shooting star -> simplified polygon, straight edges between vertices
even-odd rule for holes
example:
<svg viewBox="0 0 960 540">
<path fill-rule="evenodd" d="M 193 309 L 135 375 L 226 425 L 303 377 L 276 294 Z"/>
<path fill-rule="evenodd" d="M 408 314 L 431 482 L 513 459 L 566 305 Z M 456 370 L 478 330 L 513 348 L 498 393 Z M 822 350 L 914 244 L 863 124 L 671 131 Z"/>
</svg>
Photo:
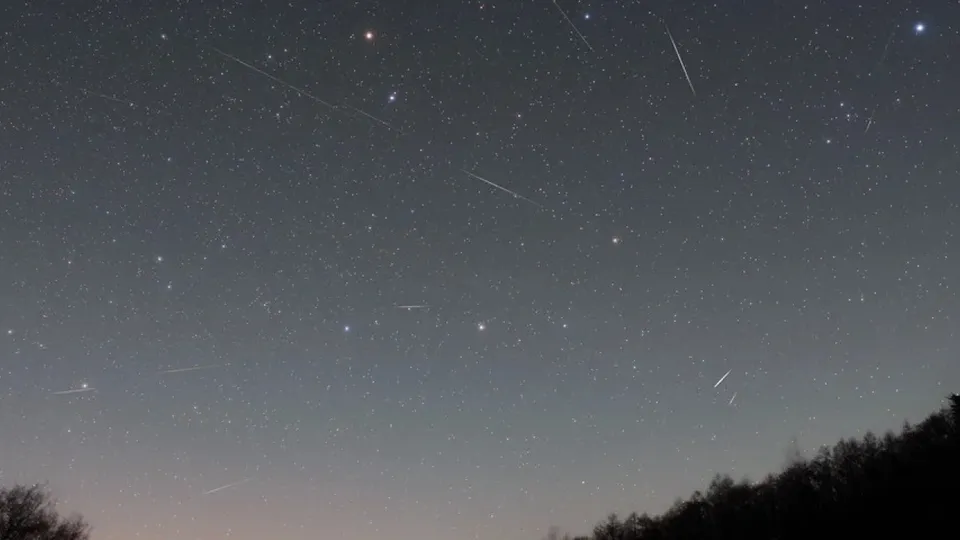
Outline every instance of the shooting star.
<svg viewBox="0 0 960 540">
<path fill-rule="evenodd" d="M 90 96 L 99 97 L 99 98 L 132 107 L 136 107 L 136 104 L 134 102 L 127 100 L 123 100 L 116 97 L 96 92 L 83 88 L 80 89 L 85 95 Z"/>
<path fill-rule="evenodd" d="M 867 76 L 870 77 L 882 67 L 888 53 L 890 46 L 898 28 L 896 26 L 891 32 L 886 42 L 882 53 L 879 60 L 873 70 L 870 71 Z M 872 110 L 867 122 L 864 132 L 864 134 L 868 133 L 871 127 L 874 122 L 874 118 L 879 107 L 877 103 Z"/>
<path fill-rule="evenodd" d="M 218 487 L 204 492 L 203 495 L 208 495 L 234 487 L 241 485 L 250 481 L 252 478 L 248 477 L 236 482 L 235 482 Z"/>
<path fill-rule="evenodd" d="M 417 309 L 427 309 L 431 306 L 427 305 L 396 305 L 395 308 L 400 309 L 412 310 Z"/>
<path fill-rule="evenodd" d="M 696 97 L 696 93 L 690 77 L 677 45 L 668 26 L 664 20 L 666 32 L 676 54 L 686 79 L 691 90 L 695 98 Z"/>
<path fill-rule="evenodd" d="M 732 369 L 730 369 L 715 383 L 714 388 L 716 388 L 729 376 L 732 371 Z"/>
<path fill-rule="evenodd" d="M 737 395 L 736 391 L 731 398 L 728 403 L 728 406 L 732 406 L 737 396 Z"/>
<path fill-rule="evenodd" d="M 204 365 L 181 368 L 170 369 L 157 372 L 161 375 L 164 374 L 170 374 L 187 372 L 217 368 L 225 366 L 227 364 L 223 364 L 219 365 Z"/>
<path fill-rule="evenodd" d="M 401 134 L 403 134 L 403 131 L 389 123 L 360 109 L 349 105 L 344 106 L 364 116 L 373 121 Z"/>
<path fill-rule="evenodd" d="M 85 385 L 80 388 L 62 391 L 51 392 L 51 395 L 68 395 L 73 394 L 84 393 L 88 392 L 95 391 L 95 388 L 89 387 Z"/>
<path fill-rule="evenodd" d="M 557 2 L 557 0 L 553 0 L 554 5 L 556 6 L 558 10 L 567 22 L 591 52 L 595 52 L 584 36 L 579 30 L 566 13 Z"/>
<path fill-rule="evenodd" d="M 461 169 L 461 171 L 473 178 L 481 181 L 500 190 L 512 195 L 516 198 L 520 199 L 536 206 L 541 209 L 543 209 L 542 205 L 515 192 L 482 177 L 464 169 Z"/>
<path fill-rule="evenodd" d="M 899 27 L 895 27 L 891 32 L 886 42 L 879 60 L 875 66 L 874 69 L 869 72 L 867 76 L 870 77 L 877 71 L 881 68 L 887 56 L 890 46 L 898 28 Z"/>
<path fill-rule="evenodd" d="M 211 49 L 220 55 L 252 70 L 255 72 L 267 77 L 276 82 L 312 100 L 333 110 L 339 109 L 337 106 L 319 98 L 307 91 L 284 81 L 271 74 L 256 67 L 246 62 L 215 47 Z"/>
</svg>

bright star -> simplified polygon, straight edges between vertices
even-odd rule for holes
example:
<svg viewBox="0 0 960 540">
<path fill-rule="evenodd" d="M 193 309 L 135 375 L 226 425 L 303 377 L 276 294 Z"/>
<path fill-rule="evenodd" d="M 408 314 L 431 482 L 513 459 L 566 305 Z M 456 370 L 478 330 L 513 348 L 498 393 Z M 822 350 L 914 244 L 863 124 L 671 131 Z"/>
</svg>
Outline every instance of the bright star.
<svg viewBox="0 0 960 540">
<path fill-rule="evenodd" d="M 478 326 L 478 330 L 482 331 L 486 329 L 486 325 L 483 323 L 479 323 Z"/>
<path fill-rule="evenodd" d="M 350 326 L 346 325 L 348 326 L 344 326 L 344 332 L 349 332 L 350 330 Z"/>
<path fill-rule="evenodd" d="M 369 30 L 365 32 L 364 37 L 367 41 L 373 41 L 375 37 L 375 33 L 371 30 Z"/>
<path fill-rule="evenodd" d="M 925 30 L 925 24 L 923 23 L 917 23 L 914 28 L 915 28 L 915 32 L 918 34 L 922 34 Z"/>
</svg>

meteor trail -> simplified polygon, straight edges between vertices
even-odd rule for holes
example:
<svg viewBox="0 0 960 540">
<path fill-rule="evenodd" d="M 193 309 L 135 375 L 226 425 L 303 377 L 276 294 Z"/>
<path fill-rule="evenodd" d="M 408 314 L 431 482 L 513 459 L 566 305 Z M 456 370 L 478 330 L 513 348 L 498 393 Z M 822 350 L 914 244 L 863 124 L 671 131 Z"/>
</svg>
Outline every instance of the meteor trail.
<svg viewBox="0 0 960 540">
<path fill-rule="evenodd" d="M 358 113 L 377 123 L 389 128 L 389 129 L 403 133 L 401 130 L 381 119 L 355 107 L 349 105 L 339 106 L 324 100 L 299 87 L 291 84 L 238 58 L 215 47 L 211 48 L 218 54 L 260 74 L 265 76 L 278 83 L 333 110 L 343 109 L 345 107 Z"/>
<path fill-rule="evenodd" d="M 348 105 L 344 106 L 348 108 L 390 129 L 398 132 L 403 134 L 403 131 L 389 123 L 362 110 L 355 107 Z"/>
<path fill-rule="evenodd" d="M 82 388 L 62 391 L 51 392 L 52 395 L 66 395 L 73 394 L 90 392 L 96 390 L 93 388 L 86 387 Z"/>
<path fill-rule="evenodd" d="M 400 309 L 412 310 L 417 309 L 426 309 L 430 307 L 429 305 L 396 305 L 395 308 Z"/>
<path fill-rule="evenodd" d="M 684 63 L 677 45 L 668 26 L 664 20 L 664 25 L 668 36 L 681 66 L 683 72 L 690 88 L 694 96 L 696 96 L 696 93 L 690 77 Z"/>
<path fill-rule="evenodd" d="M 248 477 L 243 479 L 239 481 L 224 485 L 207 491 L 202 494 L 204 495 L 208 495 L 224 490 L 244 484 L 252 479 Z"/>
<path fill-rule="evenodd" d="M 527 202 L 536 206 L 539 208 L 543 209 L 542 205 L 515 192 L 482 177 L 464 169 L 461 169 L 461 171 L 473 178 L 481 181 L 500 190 L 512 195 L 517 198 Z"/>
<path fill-rule="evenodd" d="M 203 365 L 199 366 L 195 366 L 183 368 L 179 368 L 164 370 L 157 373 L 159 374 L 170 374 L 187 372 L 201 370 L 223 367 L 225 365 Z"/>
<path fill-rule="evenodd" d="M 82 88 L 80 89 L 85 95 L 97 97 L 107 100 L 126 105 L 134 108 L 135 104 L 131 101 L 126 101 L 115 97 L 100 93 L 92 91 L 87 89 Z"/>
<path fill-rule="evenodd" d="M 319 98 L 310 93 L 305 90 L 284 81 L 271 74 L 256 67 L 246 62 L 215 47 L 211 47 L 215 52 L 224 57 L 240 64 L 260 74 L 265 76 L 278 83 L 331 109 L 335 110 L 339 108 L 335 105 Z"/>
<path fill-rule="evenodd" d="M 584 43 L 591 52 L 595 52 L 584 36 L 574 24 L 563 9 L 559 5 L 556 0 L 553 0 L 554 5 L 555 5 L 568 24 L 571 26 L 574 31 Z"/>
<path fill-rule="evenodd" d="M 869 72 L 867 76 L 872 76 L 883 64 L 885 60 L 890 46 L 898 28 L 899 27 L 895 27 L 891 32 L 885 44 L 885 46 L 879 60 L 874 69 Z"/>
<path fill-rule="evenodd" d="M 728 403 L 728 406 L 732 406 L 737 396 L 737 395 L 736 391 L 731 398 Z"/>
<path fill-rule="evenodd" d="M 867 76 L 870 77 L 881 68 L 886 58 L 890 46 L 898 28 L 896 26 L 891 32 L 887 40 L 880 58 L 873 70 L 869 72 Z M 868 133 L 874 121 L 875 116 L 880 104 L 876 104 L 873 108 L 867 122 L 864 132 L 864 134 Z"/>
<path fill-rule="evenodd" d="M 733 369 L 729 370 L 718 380 L 714 386 L 714 388 L 717 388 L 729 375 L 732 371 L 732 370 Z"/>
</svg>

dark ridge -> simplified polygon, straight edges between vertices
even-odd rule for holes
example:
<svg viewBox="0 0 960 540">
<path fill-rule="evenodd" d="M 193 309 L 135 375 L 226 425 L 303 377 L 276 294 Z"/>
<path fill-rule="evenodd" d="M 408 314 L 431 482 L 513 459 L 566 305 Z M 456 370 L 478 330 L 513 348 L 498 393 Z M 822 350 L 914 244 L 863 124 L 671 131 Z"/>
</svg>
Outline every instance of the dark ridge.
<svg viewBox="0 0 960 540">
<path fill-rule="evenodd" d="M 615 513 L 594 528 L 592 535 L 579 537 L 574 540 L 722 540 L 803 540 L 833 538 L 902 538 L 955 537 L 960 521 L 956 513 L 960 508 L 960 396 L 954 394 L 948 398 L 947 405 L 916 426 L 905 425 L 899 434 L 889 432 L 880 438 L 869 432 L 861 439 L 840 440 L 833 448 L 824 447 L 812 460 L 800 459 L 792 462 L 779 474 L 769 476 L 761 482 L 735 481 L 728 476 L 716 476 L 704 492 L 697 491 L 686 500 L 680 500 L 663 515 L 655 517 L 633 514 L 622 520 Z"/>
</svg>

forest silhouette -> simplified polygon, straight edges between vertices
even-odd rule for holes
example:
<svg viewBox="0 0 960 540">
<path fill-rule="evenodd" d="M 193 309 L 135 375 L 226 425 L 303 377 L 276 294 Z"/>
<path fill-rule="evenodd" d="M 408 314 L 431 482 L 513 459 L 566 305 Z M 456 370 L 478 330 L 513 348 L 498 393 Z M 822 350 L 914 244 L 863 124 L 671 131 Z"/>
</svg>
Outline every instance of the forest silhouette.
<svg viewBox="0 0 960 540">
<path fill-rule="evenodd" d="M 90 527 L 81 516 L 61 517 L 55 507 L 55 502 L 46 488 L 40 485 L 28 486 L 15 486 L 11 488 L 0 488 L 0 540 L 85 540 L 89 538 Z"/>
<path fill-rule="evenodd" d="M 755 483 L 717 475 L 704 492 L 697 491 L 685 500 L 678 500 L 670 510 L 657 517 L 633 514 L 623 519 L 613 514 L 595 527 L 591 535 L 577 537 L 572 540 L 721 540 L 777 540 L 837 538 L 887 538 L 958 537 L 960 502 L 960 395 L 949 396 L 946 406 L 914 427 L 905 423 L 899 435 L 889 432 L 881 438 L 869 433 L 859 440 L 842 440 L 832 448 L 822 448 L 814 459 L 807 460 L 795 452 L 784 470 Z M 0 540 L 87 540 L 90 529 L 81 517 L 60 518 L 48 491 L 41 486 L 0 488 Z M 554 528 L 547 536 L 547 540 L 571 539 Z"/>
<path fill-rule="evenodd" d="M 615 513 L 596 526 L 591 535 L 577 537 L 573 540 L 778 540 L 838 538 L 960 538 L 960 520 L 955 512 L 960 512 L 960 395 L 949 396 L 946 406 L 915 426 L 905 423 L 899 435 L 889 432 L 880 438 L 869 432 L 861 439 L 840 440 L 833 448 L 825 447 L 810 461 L 795 453 L 781 473 L 768 475 L 762 482 L 735 481 L 728 476 L 717 475 L 704 492 L 697 491 L 685 500 L 679 500 L 667 512 L 657 517 L 633 514 L 621 520 Z M 551 529 L 547 540 L 563 539 L 556 529 Z"/>
</svg>

